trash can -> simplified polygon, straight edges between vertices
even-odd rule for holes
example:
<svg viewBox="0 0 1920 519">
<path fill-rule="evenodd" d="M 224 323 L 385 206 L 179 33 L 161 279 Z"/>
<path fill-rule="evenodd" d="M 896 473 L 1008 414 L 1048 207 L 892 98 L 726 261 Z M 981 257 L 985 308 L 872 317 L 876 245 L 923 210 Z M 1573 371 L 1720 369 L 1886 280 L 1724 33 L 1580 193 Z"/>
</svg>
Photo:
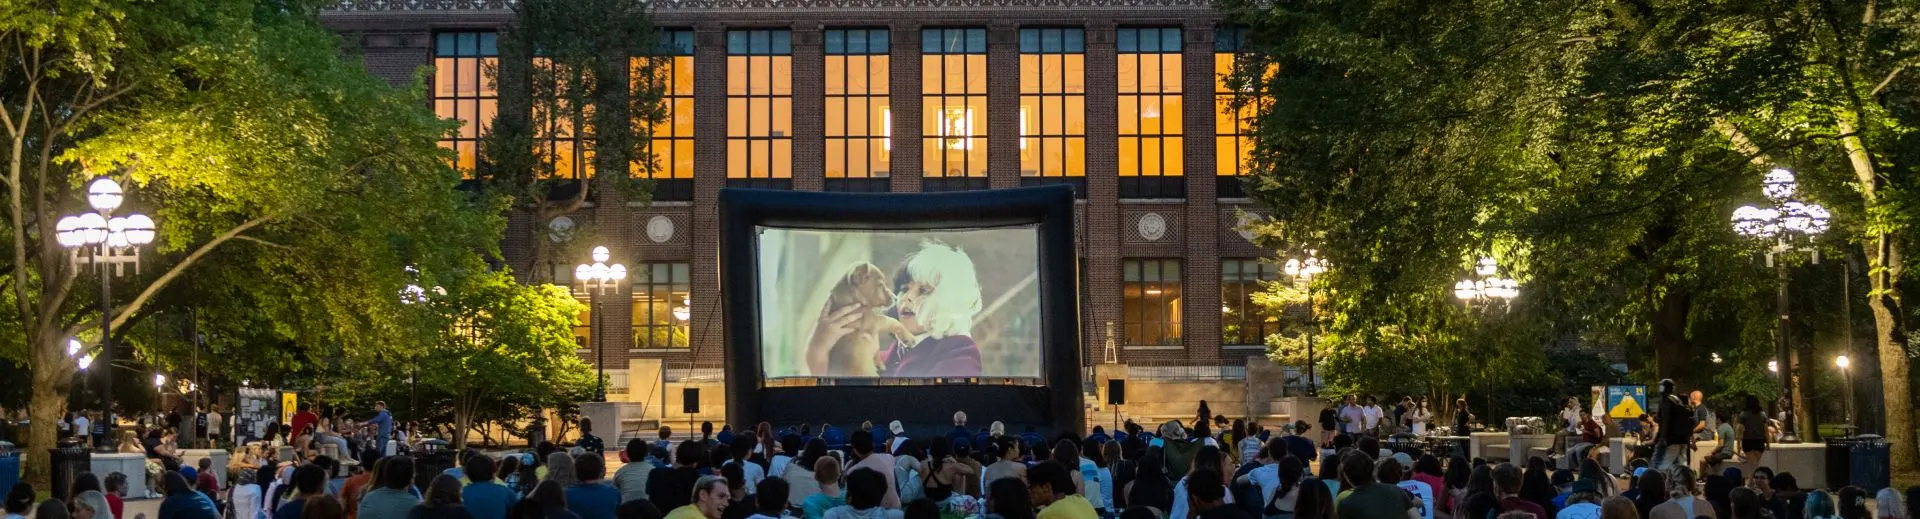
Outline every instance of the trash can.
<svg viewBox="0 0 1920 519">
<path fill-rule="evenodd" d="M 10 489 L 20 481 L 21 471 L 21 459 L 18 453 L 14 451 L 13 444 L 5 441 L 0 441 L 0 488 Z"/>
<path fill-rule="evenodd" d="M 1844 486 L 1851 478 L 1851 464 L 1852 460 L 1851 445 L 1851 440 L 1844 438 L 1835 438 L 1827 440 L 1825 452 L 1825 474 L 1827 483 L 1834 487 Z"/>
<path fill-rule="evenodd" d="M 1890 485 L 1890 444 L 1878 435 L 1861 435 L 1853 438 L 1849 446 L 1850 460 L 1849 481 L 1851 485 L 1863 488 L 1871 494 Z"/>
<path fill-rule="evenodd" d="M 91 463 L 91 451 L 85 447 L 50 448 L 51 489 L 51 496 L 68 496 L 73 482 L 77 475 L 89 471 Z"/>
<path fill-rule="evenodd" d="M 528 441 L 528 447 L 530 450 L 536 448 L 542 443 L 546 442 L 546 437 L 545 422 L 544 418 L 536 417 L 531 424 L 526 430 L 526 437 Z"/>
<path fill-rule="evenodd" d="M 425 489 L 430 487 L 431 480 L 449 468 L 453 468 L 454 452 L 450 450 L 442 449 L 436 451 L 416 453 L 415 460 L 415 481 L 418 488 Z"/>
</svg>

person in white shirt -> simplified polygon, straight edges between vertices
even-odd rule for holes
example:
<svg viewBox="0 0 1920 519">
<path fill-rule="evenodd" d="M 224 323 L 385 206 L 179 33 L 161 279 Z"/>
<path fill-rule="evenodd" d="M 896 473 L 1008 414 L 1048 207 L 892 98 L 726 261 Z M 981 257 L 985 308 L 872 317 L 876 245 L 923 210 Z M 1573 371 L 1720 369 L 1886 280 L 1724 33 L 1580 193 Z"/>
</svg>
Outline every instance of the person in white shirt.
<svg viewBox="0 0 1920 519">
<path fill-rule="evenodd" d="M 1357 434 L 1363 431 L 1366 423 L 1365 412 L 1358 404 L 1354 396 L 1349 394 L 1339 412 L 1340 428 L 1341 432 L 1347 434 Z"/>
<path fill-rule="evenodd" d="M 1362 431 L 1364 433 L 1372 434 L 1376 432 L 1384 417 L 1384 411 L 1377 405 L 1377 401 L 1374 397 L 1370 396 L 1366 398 L 1366 405 L 1363 409 L 1363 415 L 1365 419 Z"/>
<path fill-rule="evenodd" d="M 91 433 L 91 423 L 87 416 L 87 412 L 83 410 L 75 415 L 73 422 L 74 432 L 77 437 L 84 438 L 90 437 Z"/>
<path fill-rule="evenodd" d="M 905 435 L 903 425 L 899 420 L 894 420 L 889 423 L 888 429 L 892 437 L 887 445 L 887 453 L 891 454 L 896 452 L 910 439 Z"/>
<path fill-rule="evenodd" d="M 1577 397 L 1569 397 L 1565 403 L 1560 413 L 1560 417 L 1564 425 L 1562 431 L 1563 434 L 1576 436 L 1580 433 L 1578 429 L 1580 421 L 1580 406 Z"/>
<path fill-rule="evenodd" d="M 1411 433 L 1417 435 L 1425 435 L 1430 424 L 1433 418 L 1433 414 L 1428 405 L 1428 401 L 1425 397 L 1421 397 L 1415 403 L 1412 410 L 1408 413 L 1411 424 Z"/>
</svg>

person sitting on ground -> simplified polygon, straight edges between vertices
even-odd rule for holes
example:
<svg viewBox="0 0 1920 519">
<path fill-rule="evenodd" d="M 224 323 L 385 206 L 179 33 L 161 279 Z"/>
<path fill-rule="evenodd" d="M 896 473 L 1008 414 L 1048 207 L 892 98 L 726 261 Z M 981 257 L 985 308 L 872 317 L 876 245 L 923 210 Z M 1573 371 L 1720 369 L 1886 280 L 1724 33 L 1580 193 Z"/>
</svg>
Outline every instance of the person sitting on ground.
<svg viewBox="0 0 1920 519">
<path fill-rule="evenodd" d="M 887 481 L 886 493 L 881 504 L 891 510 L 897 510 L 901 504 L 894 477 L 897 462 L 891 454 L 875 451 L 875 438 L 872 432 L 861 430 L 853 433 L 849 443 L 855 462 L 848 467 L 849 473 L 862 469 L 871 469 L 881 474 Z"/>
<path fill-rule="evenodd" d="M 663 519 L 664 515 L 648 500 L 642 499 L 623 503 L 616 511 L 616 519 Z"/>
<path fill-rule="evenodd" d="M 827 519 L 903 519 L 902 511 L 885 508 L 884 500 L 892 486 L 885 475 L 872 468 L 856 468 L 847 475 L 846 504 L 827 511 L 823 517 Z M 857 438 L 866 431 L 858 431 L 853 435 Z"/>
<path fill-rule="evenodd" d="M 1697 519 L 1702 517 L 1717 518 L 1713 505 L 1705 499 L 1701 497 L 1695 473 L 1682 462 L 1673 465 L 1669 476 L 1664 479 L 1669 488 L 1665 494 L 1672 497 L 1653 507 L 1647 515 L 1647 519 Z"/>
<path fill-rule="evenodd" d="M 5 519 L 24 519 L 36 500 L 36 495 L 32 486 L 24 482 L 16 482 L 5 498 L 4 505 Z"/>
<path fill-rule="evenodd" d="M 497 463 L 489 456 L 481 454 L 470 458 L 467 464 L 467 470 L 471 483 L 461 490 L 461 500 L 474 519 L 505 519 L 507 511 L 520 499 L 516 492 L 499 481 Z"/>
<path fill-rule="evenodd" d="M 435 476 L 429 485 L 423 502 L 415 506 L 409 511 L 407 519 L 475 519 L 461 502 L 463 492 L 460 481 L 452 475 L 442 473 Z"/>
<path fill-rule="evenodd" d="M 161 504 L 158 514 L 160 519 L 218 519 L 219 513 L 211 499 L 193 489 L 185 476 L 177 472 L 169 471 L 162 476 L 166 497 Z"/>
<path fill-rule="evenodd" d="M 620 491 L 603 481 L 605 474 L 604 459 L 601 454 L 588 452 L 576 457 L 573 462 L 577 481 L 565 490 L 568 509 L 583 519 L 614 519 L 616 509 L 621 502 Z"/>
<path fill-rule="evenodd" d="M 734 438 L 734 442 L 727 446 L 730 457 L 723 465 L 741 464 L 746 494 L 751 495 L 758 484 L 766 478 L 766 472 L 764 467 L 757 463 L 750 463 L 748 459 L 757 443 L 755 438 L 743 435 Z"/>
<path fill-rule="evenodd" d="M 704 454 L 703 443 L 695 441 L 685 441 L 676 446 L 671 466 L 657 467 L 649 474 L 646 493 L 655 506 L 663 510 L 668 510 L 670 514 L 691 503 L 696 484 L 702 477 L 697 469 L 698 461 Z"/>
<path fill-rule="evenodd" d="M 1098 515 L 1088 500 L 1076 493 L 1075 485 L 1065 467 L 1056 462 L 1043 462 L 1038 464 L 1029 472 L 1027 480 L 1030 500 L 1033 505 L 1042 507 L 1038 514 L 1039 519 L 1097 519 Z M 1218 471 L 1214 471 L 1215 481 L 1218 481 Z"/>
<path fill-rule="evenodd" d="M 381 484 L 380 488 L 369 491 L 362 497 L 357 507 L 358 517 L 369 519 L 406 517 L 420 501 L 413 493 L 413 481 L 415 473 L 414 459 L 409 456 L 402 455 L 387 458 L 380 470 Z"/>
<path fill-rule="evenodd" d="M 1503 513 L 1517 511 L 1532 514 L 1537 518 L 1543 518 L 1550 517 L 1542 506 L 1535 502 L 1524 498 L 1521 491 L 1524 483 L 1524 473 L 1521 468 L 1510 463 L 1502 463 L 1494 467 L 1492 474 L 1499 496 L 1499 510 Z"/>
<path fill-rule="evenodd" d="M 1253 519 L 1251 515 L 1240 507 L 1231 505 L 1226 502 L 1227 489 L 1218 475 L 1208 472 L 1198 472 L 1190 476 L 1187 484 L 1188 500 L 1193 511 L 1195 519 Z"/>
<path fill-rule="evenodd" d="M 1414 517 L 1415 506 L 1407 492 L 1394 485 L 1377 482 L 1375 475 L 1377 469 L 1371 457 L 1357 451 L 1344 454 L 1340 457 L 1338 469 L 1343 489 L 1339 496 L 1336 507 L 1336 514 L 1339 519 L 1397 519 Z"/>
<path fill-rule="evenodd" d="M 648 477 L 656 466 L 648 454 L 649 449 L 646 441 L 639 438 L 630 439 L 625 450 L 628 461 L 614 473 L 613 484 L 620 494 L 620 501 L 624 503 L 630 501 L 647 499 L 646 489 Z"/>
<path fill-rule="evenodd" d="M 325 495 L 326 473 L 320 466 L 312 464 L 298 466 L 293 472 L 293 483 L 295 495 L 292 499 L 285 501 L 276 508 L 273 515 L 273 519 L 297 519 L 303 517 L 304 507 L 308 499 Z"/>
<path fill-rule="evenodd" d="M 514 519 L 580 519 L 577 515 L 567 509 L 564 490 L 559 484 L 552 481 L 542 481 L 536 485 L 529 495 L 515 505 L 510 515 Z"/>
<path fill-rule="evenodd" d="M 1602 510 L 1600 504 L 1604 497 L 1600 492 L 1597 482 L 1591 479 L 1582 478 L 1575 481 L 1571 486 L 1571 490 L 1566 501 L 1567 505 L 1558 512 L 1554 519 L 1600 519 Z"/>
<path fill-rule="evenodd" d="M 846 504 L 846 499 L 840 485 L 841 464 L 830 456 L 821 456 L 816 460 L 812 471 L 813 483 L 817 491 L 803 498 L 801 507 L 804 519 L 823 519 L 829 510 Z M 821 442 L 817 438 L 812 442 Z"/>
<path fill-rule="evenodd" d="M 731 493 L 724 478 L 716 476 L 702 476 L 692 486 L 691 503 L 676 508 L 667 514 L 664 519 L 721 519 L 727 507 L 732 501 Z"/>
<path fill-rule="evenodd" d="M 1002 437 L 996 443 L 1000 458 L 985 468 L 985 476 L 983 480 L 989 487 L 987 491 L 991 492 L 991 483 L 1000 479 L 1011 478 L 1026 482 L 1028 469 L 1025 464 L 1020 462 L 1022 449 L 1021 444 L 1016 438 Z"/>
<path fill-rule="evenodd" d="M 785 481 L 777 478 L 771 478 L 762 482 L 755 490 L 755 512 L 748 519 L 783 519 L 787 508 L 788 489 Z"/>
</svg>

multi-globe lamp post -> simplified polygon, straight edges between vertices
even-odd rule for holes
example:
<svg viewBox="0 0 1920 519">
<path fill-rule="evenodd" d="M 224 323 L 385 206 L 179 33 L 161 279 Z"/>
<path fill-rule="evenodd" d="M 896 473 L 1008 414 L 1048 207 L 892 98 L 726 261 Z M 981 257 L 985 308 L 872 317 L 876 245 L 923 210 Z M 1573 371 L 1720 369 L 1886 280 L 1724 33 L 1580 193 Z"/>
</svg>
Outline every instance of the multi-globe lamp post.
<svg viewBox="0 0 1920 519">
<path fill-rule="evenodd" d="M 620 284 L 627 278 L 627 267 L 623 264 L 610 262 L 610 250 L 604 246 L 595 246 L 591 252 L 592 264 L 578 264 L 574 271 L 574 280 L 584 285 L 592 324 L 592 337 L 597 375 L 596 388 L 596 400 L 606 402 L 606 379 L 604 365 L 604 339 L 599 324 L 602 320 L 601 311 L 594 307 L 597 300 L 593 295 L 605 295 L 611 292 L 617 292 Z"/>
<path fill-rule="evenodd" d="M 91 182 L 87 189 L 87 199 L 92 211 L 63 217 L 56 222 L 55 235 L 57 244 L 70 251 L 70 261 L 77 271 L 83 264 L 95 267 L 100 286 L 101 334 L 99 360 L 111 365 L 113 354 L 111 302 L 111 277 L 125 275 L 124 265 L 132 264 L 137 275 L 140 248 L 153 242 L 157 236 L 156 224 L 150 217 L 137 213 L 114 217 L 113 212 L 120 207 L 124 199 L 124 193 L 120 185 L 110 178 L 102 177 Z M 101 402 L 102 419 L 95 422 L 93 435 L 96 449 L 104 451 L 112 448 L 110 437 L 115 424 L 112 411 L 112 379 L 110 373 L 102 377 Z"/>
<path fill-rule="evenodd" d="M 1821 204 L 1804 202 L 1796 198 L 1797 182 L 1793 173 L 1785 169 L 1772 169 L 1763 180 L 1763 193 L 1774 204 L 1769 207 L 1743 206 L 1735 210 L 1731 218 L 1734 233 L 1768 244 L 1765 253 L 1766 265 L 1776 270 L 1776 304 L 1777 320 L 1775 360 L 1769 366 L 1780 377 L 1783 400 L 1784 429 L 1781 442 L 1794 444 L 1799 441 L 1792 402 L 1794 381 L 1790 352 L 1789 272 L 1784 262 L 1777 261 L 1776 256 L 1796 251 L 1809 253 L 1812 264 L 1819 264 L 1819 250 L 1805 245 L 1829 228 L 1830 214 Z"/>
<path fill-rule="evenodd" d="M 1454 296 L 1470 306 L 1475 303 L 1506 302 L 1518 296 L 1520 285 L 1518 281 L 1511 278 L 1498 277 L 1498 262 L 1490 257 L 1484 257 L 1476 263 L 1474 271 L 1478 279 L 1462 279 L 1454 285 Z"/>
<path fill-rule="evenodd" d="M 1317 379 L 1315 375 L 1314 335 L 1318 325 L 1314 312 L 1313 289 L 1313 278 L 1327 271 L 1329 264 L 1326 260 L 1318 258 L 1315 250 L 1306 250 L 1306 258 L 1289 258 L 1283 266 L 1284 273 L 1305 285 L 1307 293 L 1307 301 L 1306 305 L 1309 324 L 1306 334 L 1306 374 L 1308 390 L 1308 396 L 1317 396 Z"/>
</svg>

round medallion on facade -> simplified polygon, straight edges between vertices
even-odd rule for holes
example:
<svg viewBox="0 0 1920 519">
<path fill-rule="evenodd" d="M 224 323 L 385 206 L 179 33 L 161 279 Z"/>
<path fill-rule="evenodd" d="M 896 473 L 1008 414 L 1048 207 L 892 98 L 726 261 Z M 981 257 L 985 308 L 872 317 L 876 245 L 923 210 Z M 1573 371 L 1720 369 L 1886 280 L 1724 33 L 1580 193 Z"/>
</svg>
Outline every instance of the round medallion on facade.
<svg viewBox="0 0 1920 519">
<path fill-rule="evenodd" d="M 1139 216 L 1137 223 L 1137 231 L 1142 238 L 1148 241 L 1158 241 L 1166 236 L 1168 225 L 1165 217 L 1158 213 L 1149 212 Z"/>
<path fill-rule="evenodd" d="M 1245 240 L 1252 243 L 1255 233 L 1251 227 L 1261 222 L 1261 218 L 1256 215 L 1244 212 L 1240 212 L 1237 216 L 1234 231 Z"/>
<path fill-rule="evenodd" d="M 559 216 L 552 219 L 548 224 L 549 230 L 549 237 L 553 242 L 560 243 L 570 240 L 576 226 L 574 221 L 570 217 L 564 216 Z"/>
<path fill-rule="evenodd" d="M 675 225 L 671 219 L 663 215 L 657 215 L 650 218 L 645 227 L 646 233 L 649 239 L 655 243 L 663 243 L 672 239 L 676 231 Z"/>
</svg>

